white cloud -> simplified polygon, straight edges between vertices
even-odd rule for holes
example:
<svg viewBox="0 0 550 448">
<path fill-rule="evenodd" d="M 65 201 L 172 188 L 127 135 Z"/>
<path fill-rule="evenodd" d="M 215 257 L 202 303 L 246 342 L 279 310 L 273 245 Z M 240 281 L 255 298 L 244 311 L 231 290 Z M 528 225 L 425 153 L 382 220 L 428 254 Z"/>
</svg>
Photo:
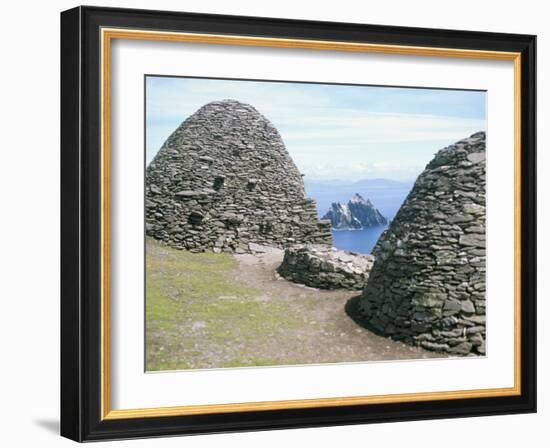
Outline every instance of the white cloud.
<svg viewBox="0 0 550 448">
<path fill-rule="evenodd" d="M 485 129 L 485 120 L 428 115 L 396 114 L 362 112 L 347 109 L 329 111 L 323 115 L 300 117 L 300 129 L 287 131 L 285 137 L 294 141 L 306 140 L 337 139 L 355 140 L 370 143 L 389 143 L 419 141 L 431 141 L 452 138 L 460 138 L 470 131 L 474 132 Z M 280 120 L 283 127 L 289 119 Z"/>
</svg>

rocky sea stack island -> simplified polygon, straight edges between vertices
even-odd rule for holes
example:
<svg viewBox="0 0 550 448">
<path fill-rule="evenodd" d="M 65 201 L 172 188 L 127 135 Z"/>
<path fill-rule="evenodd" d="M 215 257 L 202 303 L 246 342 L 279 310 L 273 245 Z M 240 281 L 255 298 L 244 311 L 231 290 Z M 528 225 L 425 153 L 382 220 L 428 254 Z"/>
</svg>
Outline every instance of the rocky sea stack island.
<svg viewBox="0 0 550 448">
<path fill-rule="evenodd" d="M 363 229 L 376 226 L 386 225 L 389 221 L 374 206 L 369 199 L 365 199 L 356 192 L 346 205 L 339 202 L 332 203 L 329 211 L 323 216 L 322 220 L 329 220 L 333 229 L 343 230 L 358 229 Z"/>
</svg>

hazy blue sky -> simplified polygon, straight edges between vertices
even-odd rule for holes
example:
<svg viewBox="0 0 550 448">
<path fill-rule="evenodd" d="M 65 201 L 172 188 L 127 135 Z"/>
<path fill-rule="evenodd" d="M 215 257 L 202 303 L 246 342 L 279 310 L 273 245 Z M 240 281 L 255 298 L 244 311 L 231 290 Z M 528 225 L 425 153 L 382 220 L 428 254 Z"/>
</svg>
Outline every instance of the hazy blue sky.
<svg viewBox="0 0 550 448">
<path fill-rule="evenodd" d="M 146 158 L 148 164 L 167 138 L 187 117 L 209 101 L 233 99 L 251 104 L 272 122 L 280 133 L 290 154 L 300 170 L 311 179 L 333 179 L 356 180 L 367 178 L 385 178 L 399 180 L 415 179 L 437 150 L 475 132 L 486 129 L 486 92 L 458 91 L 428 89 L 263 82 L 155 77 L 147 76 L 146 81 Z"/>
</svg>

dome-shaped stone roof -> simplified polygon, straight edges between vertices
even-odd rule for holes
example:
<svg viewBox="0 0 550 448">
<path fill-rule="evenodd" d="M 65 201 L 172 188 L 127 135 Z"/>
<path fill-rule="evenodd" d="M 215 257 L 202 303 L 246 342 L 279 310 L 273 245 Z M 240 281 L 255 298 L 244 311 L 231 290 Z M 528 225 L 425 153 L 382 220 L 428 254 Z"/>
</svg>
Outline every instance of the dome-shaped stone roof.
<svg viewBox="0 0 550 448">
<path fill-rule="evenodd" d="M 430 349 L 454 354 L 485 353 L 485 159 L 486 137 L 483 131 L 439 151 L 420 176 L 390 226 L 380 238 L 372 253 L 376 259 L 371 271 L 368 282 L 357 305 L 360 318 L 366 326 L 382 334 Z"/>
<path fill-rule="evenodd" d="M 252 106 L 235 100 L 223 100 L 206 104 L 182 123 L 166 141 L 146 170 L 146 228 L 147 234 L 177 247 L 193 250 L 246 251 L 250 242 L 281 247 L 300 242 L 331 243 L 330 226 L 319 222 L 314 201 L 305 197 L 302 177 L 287 151 L 280 135 L 272 124 Z"/>
</svg>

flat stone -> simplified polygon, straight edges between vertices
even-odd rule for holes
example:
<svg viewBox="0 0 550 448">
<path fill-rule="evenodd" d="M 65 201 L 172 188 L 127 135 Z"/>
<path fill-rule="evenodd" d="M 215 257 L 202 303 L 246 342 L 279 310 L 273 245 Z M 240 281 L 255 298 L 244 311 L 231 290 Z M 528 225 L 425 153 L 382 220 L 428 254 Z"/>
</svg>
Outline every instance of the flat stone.
<svg viewBox="0 0 550 448">
<path fill-rule="evenodd" d="M 183 198 L 199 196 L 201 194 L 197 191 L 189 190 L 185 190 L 175 193 L 175 196 L 179 197 L 183 197 Z"/>
<path fill-rule="evenodd" d="M 149 187 L 149 190 L 153 193 L 157 194 L 161 194 L 162 192 L 162 191 L 157 185 L 153 184 L 152 183 Z"/>
<path fill-rule="evenodd" d="M 467 157 L 469 161 L 476 164 L 482 162 L 483 160 L 484 162 L 486 157 L 485 155 L 485 151 L 481 152 L 469 153 Z"/>
<path fill-rule="evenodd" d="M 458 313 L 462 309 L 462 305 L 460 301 L 456 300 L 446 300 L 444 304 L 443 309 L 444 312 L 448 312 L 452 314 Z"/>
<path fill-rule="evenodd" d="M 456 354 L 465 355 L 471 352 L 473 346 L 472 343 L 468 342 L 462 342 L 447 350 L 450 352 L 448 353 Z"/>
<path fill-rule="evenodd" d="M 466 235 L 461 235 L 459 239 L 459 244 L 463 245 L 464 246 L 471 246 L 481 248 L 485 248 L 485 237 L 477 234 L 464 234 Z"/>
<path fill-rule="evenodd" d="M 471 314 L 475 313 L 475 308 L 473 303 L 469 300 L 465 300 L 461 302 L 462 308 L 461 307 L 462 312 Z"/>
<path fill-rule="evenodd" d="M 485 212 L 485 207 L 481 205 L 474 203 L 465 203 L 463 207 L 464 212 L 470 214 L 478 215 L 486 213 Z M 483 227 L 479 226 L 478 225 L 478 229 L 483 229 Z"/>
</svg>

